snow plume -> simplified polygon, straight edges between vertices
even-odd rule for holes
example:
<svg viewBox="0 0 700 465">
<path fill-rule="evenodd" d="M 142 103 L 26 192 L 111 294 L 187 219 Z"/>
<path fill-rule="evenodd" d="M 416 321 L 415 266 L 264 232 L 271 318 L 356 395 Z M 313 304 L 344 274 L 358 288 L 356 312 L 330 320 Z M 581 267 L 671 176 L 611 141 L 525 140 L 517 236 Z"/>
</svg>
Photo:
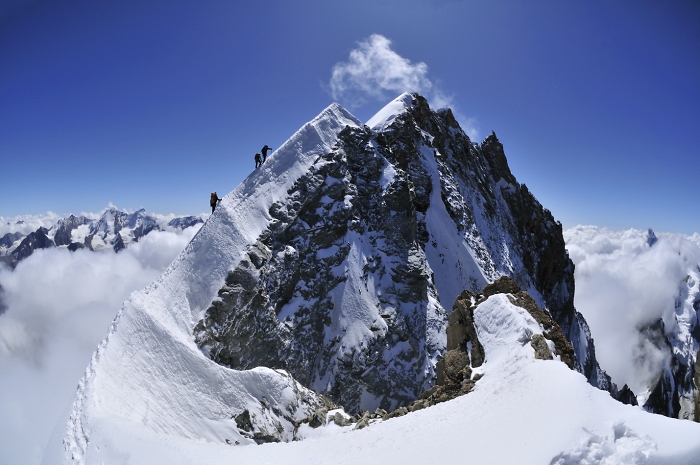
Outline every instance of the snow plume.
<svg viewBox="0 0 700 465">
<path fill-rule="evenodd" d="M 601 365 L 619 385 L 626 383 L 638 394 L 643 394 L 660 374 L 666 354 L 640 334 L 640 329 L 663 319 L 668 335 L 676 330 L 674 306 L 682 280 L 687 276 L 689 269 L 700 263 L 700 246 L 693 237 L 665 234 L 654 235 L 651 231 L 632 230 L 615 232 L 590 226 L 579 226 L 563 232 L 570 255 L 576 266 L 575 276 L 576 284 L 575 306 L 589 321 Z"/>
<path fill-rule="evenodd" d="M 39 464 L 48 438 L 55 427 L 63 429 L 65 425 L 57 423 L 74 398 L 76 386 L 97 345 L 107 333 L 108 326 L 122 304 L 131 293 L 144 287 L 156 279 L 192 238 L 201 224 L 180 232 L 166 232 L 154 231 L 118 254 L 110 250 L 95 253 L 85 249 L 70 253 L 65 247 L 39 250 L 18 264 L 16 270 L 0 269 L 0 298 L 8 308 L 0 317 L 0 431 L 0 463 Z"/>
<path fill-rule="evenodd" d="M 401 56 L 391 49 L 391 41 L 382 35 L 374 34 L 359 43 L 357 48 L 351 51 L 347 62 L 336 63 L 332 70 L 330 89 L 332 97 L 350 108 L 356 108 L 374 101 L 385 101 L 405 92 L 417 92 L 425 96 L 433 108 L 451 108 L 465 131 L 471 139 L 477 139 L 476 118 L 465 118 L 457 113 L 452 96 L 445 94 L 438 86 L 427 77 L 428 67 L 425 62 L 413 63 L 408 59 Z"/>
</svg>

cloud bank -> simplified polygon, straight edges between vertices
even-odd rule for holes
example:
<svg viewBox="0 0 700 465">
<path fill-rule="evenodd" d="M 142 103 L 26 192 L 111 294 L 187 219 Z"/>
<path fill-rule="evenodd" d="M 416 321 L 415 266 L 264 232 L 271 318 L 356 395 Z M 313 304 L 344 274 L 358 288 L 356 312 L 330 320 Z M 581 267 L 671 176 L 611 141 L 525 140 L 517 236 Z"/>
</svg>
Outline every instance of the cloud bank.
<svg viewBox="0 0 700 465">
<path fill-rule="evenodd" d="M 666 355 L 639 333 L 639 329 L 663 319 L 668 335 L 676 329 L 675 310 L 676 297 L 689 269 L 700 263 L 700 243 L 696 236 L 688 237 L 676 234 L 660 234 L 656 243 L 652 232 L 635 230 L 615 232 L 590 226 L 579 226 L 563 232 L 569 253 L 576 267 L 575 274 L 576 290 L 575 305 L 588 321 L 596 346 L 596 354 L 602 366 L 618 385 L 627 384 L 638 394 L 642 394 L 659 377 Z"/>
<path fill-rule="evenodd" d="M 329 85 L 332 97 L 351 108 L 356 108 L 371 102 L 386 102 L 404 92 L 417 92 L 425 96 L 434 108 L 450 107 L 465 131 L 473 139 L 477 138 L 476 118 L 465 118 L 458 114 L 452 97 L 444 93 L 439 86 L 428 78 L 428 66 L 424 62 L 414 63 L 396 53 L 391 47 L 391 41 L 382 35 L 374 34 L 359 43 L 357 48 L 351 51 L 348 60 L 334 65 Z"/>
<path fill-rule="evenodd" d="M 77 385 L 96 347 L 106 334 L 110 323 L 123 303 L 132 292 L 143 288 L 155 280 L 183 249 L 202 225 L 197 225 L 180 232 L 154 231 L 118 254 L 110 250 L 95 252 L 83 249 L 72 253 L 65 249 L 54 248 L 38 250 L 17 265 L 16 270 L 0 269 L 1 298 L 8 309 L 0 315 L 0 429 L 0 463 L 40 464 L 46 443 L 55 428 L 64 428 L 62 421 L 65 410 L 73 400 Z"/>
</svg>

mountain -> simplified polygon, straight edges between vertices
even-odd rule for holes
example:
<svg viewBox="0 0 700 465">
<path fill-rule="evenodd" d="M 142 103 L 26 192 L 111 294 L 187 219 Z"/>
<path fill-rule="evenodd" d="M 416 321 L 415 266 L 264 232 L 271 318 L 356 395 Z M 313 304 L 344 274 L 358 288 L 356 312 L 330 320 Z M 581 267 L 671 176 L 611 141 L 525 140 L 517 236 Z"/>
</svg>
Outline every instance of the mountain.
<svg viewBox="0 0 700 465">
<path fill-rule="evenodd" d="M 639 329 L 644 338 L 665 354 L 661 373 L 655 385 L 650 386 L 650 394 L 643 407 L 652 412 L 676 418 L 700 421 L 700 398 L 697 393 L 700 382 L 700 325 L 698 321 L 698 312 L 700 308 L 700 263 L 689 262 L 686 275 L 678 285 L 677 292 L 673 299 L 674 315 L 668 327 L 661 318 Z M 653 247 L 657 240 L 649 241 L 649 247 Z"/>
<path fill-rule="evenodd" d="M 72 251 L 83 248 L 87 248 L 94 251 L 110 248 L 118 252 L 134 242 L 138 241 L 152 231 L 184 229 L 204 221 L 198 216 L 177 217 L 173 218 L 147 214 L 144 208 L 132 213 L 127 213 L 110 206 L 97 218 L 71 215 L 66 218 L 57 219 L 48 228 L 43 226 L 25 236 L 19 232 L 6 233 L 0 240 L 0 260 L 6 263 L 13 268 L 22 260 L 28 257 L 37 249 L 52 247 L 64 247 Z"/>
<path fill-rule="evenodd" d="M 595 385 L 616 394 L 616 389 L 598 366 L 588 327 L 573 305 L 573 266 L 565 250 L 561 227 L 509 170 L 502 145 L 493 133 L 480 145 L 471 142 L 448 111 L 433 112 L 421 96 L 404 93 L 366 124 L 348 127 L 339 133 L 335 146 L 315 160 L 284 196 L 269 206 L 270 222 L 239 252 L 243 257 L 232 265 L 227 280 L 195 329 L 197 344 L 217 362 L 240 370 L 262 365 L 284 368 L 303 384 L 334 399 L 352 412 L 379 408 L 390 410 L 410 402 L 435 383 L 435 365 L 444 351 L 447 314 L 459 293 L 466 288 L 475 293 L 502 275 L 511 276 L 554 316 L 575 348 L 574 364 Z"/>
<path fill-rule="evenodd" d="M 578 303 L 579 308 L 590 321 L 599 348 L 603 348 L 605 354 L 600 361 L 615 376 L 633 385 L 639 402 L 646 410 L 675 418 L 698 420 L 697 395 L 698 351 L 700 347 L 700 326 L 697 321 L 700 308 L 700 237 L 643 230 L 611 231 L 591 226 L 578 226 L 565 232 L 567 246 L 577 266 Z"/>
<path fill-rule="evenodd" d="M 610 398 L 618 391 L 598 366 L 586 322 L 573 306 L 573 266 L 565 250 L 560 225 L 509 172 L 502 146 L 494 134 L 476 145 L 462 131 L 449 110 L 433 112 L 420 95 L 403 94 L 364 125 L 336 103 L 305 125 L 223 200 L 183 252 L 157 281 L 125 302 L 81 380 L 64 439 L 51 440 L 45 463 L 250 463 L 308 463 L 310 456 L 321 462 L 358 463 L 385 457 L 403 463 L 425 463 L 427 454 L 447 460 L 477 451 L 479 463 L 568 463 L 611 458 L 610 463 L 630 463 L 659 452 L 662 464 L 689 457 L 700 426 L 651 415 Z M 453 385 L 467 394 L 425 409 L 427 397 L 449 397 Z M 318 438 L 276 447 L 229 447 L 238 444 Z M 454 327 L 464 327 L 465 338 L 454 344 Z M 399 419 L 386 411 L 413 410 Z M 341 404 L 356 416 L 350 418 L 333 404 Z"/>
</svg>

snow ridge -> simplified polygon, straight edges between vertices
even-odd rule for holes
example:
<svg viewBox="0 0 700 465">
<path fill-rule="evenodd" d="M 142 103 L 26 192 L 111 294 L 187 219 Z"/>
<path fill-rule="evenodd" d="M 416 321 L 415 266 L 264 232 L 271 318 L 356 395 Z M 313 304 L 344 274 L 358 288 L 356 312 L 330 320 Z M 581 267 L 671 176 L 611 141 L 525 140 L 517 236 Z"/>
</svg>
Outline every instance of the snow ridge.
<svg viewBox="0 0 700 465">
<path fill-rule="evenodd" d="M 79 464 L 117 461 L 114 454 L 125 453 L 111 438 L 147 432 L 163 439 L 172 436 L 216 442 L 245 441 L 231 417 L 247 409 L 259 418 L 271 418 L 270 430 L 277 429 L 285 417 L 281 412 L 296 419 L 305 418 L 320 402 L 318 396 L 299 385 L 287 375 L 265 368 L 242 372 L 236 372 L 217 365 L 204 356 L 196 345 L 192 334 L 193 322 L 221 287 L 229 267 L 239 260 L 241 247 L 262 230 L 270 218 L 266 214 L 270 204 L 285 194 L 287 190 L 318 156 L 330 150 L 338 132 L 349 125 L 358 126 L 360 122 L 335 103 L 298 131 L 290 140 L 271 155 L 262 169 L 251 174 L 240 186 L 227 196 L 183 252 L 157 281 L 125 302 L 81 381 L 71 415 L 65 445 L 67 462 Z M 134 425 L 140 425 L 134 434 L 130 432 Z M 287 420 L 286 429 L 293 426 Z"/>
</svg>

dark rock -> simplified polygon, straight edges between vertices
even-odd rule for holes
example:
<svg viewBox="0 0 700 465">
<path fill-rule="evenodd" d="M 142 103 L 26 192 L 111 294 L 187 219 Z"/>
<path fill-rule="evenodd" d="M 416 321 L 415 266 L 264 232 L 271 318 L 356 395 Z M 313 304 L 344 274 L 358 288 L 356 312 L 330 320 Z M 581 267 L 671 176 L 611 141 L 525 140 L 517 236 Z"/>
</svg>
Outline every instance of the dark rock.
<svg viewBox="0 0 700 465">
<path fill-rule="evenodd" d="M 389 419 L 398 417 L 403 416 L 410 412 L 408 410 L 406 407 L 400 407 L 389 413 L 382 418 L 385 421 Z"/>
<path fill-rule="evenodd" d="M 126 248 L 125 247 L 124 241 L 120 233 L 117 233 L 113 239 L 112 239 L 111 243 L 113 250 L 117 253 Z"/>
<path fill-rule="evenodd" d="M 251 420 L 250 413 L 247 409 L 238 415 L 234 417 L 237 427 L 242 430 L 248 432 L 253 432 L 253 426 Z"/>
<path fill-rule="evenodd" d="M 536 359 L 545 360 L 553 360 L 553 357 L 545 338 L 542 334 L 534 334 L 530 342 L 530 343 L 534 350 Z"/>
<path fill-rule="evenodd" d="M 638 404 L 636 397 L 633 391 L 629 388 L 626 383 L 619 392 L 617 398 L 621 402 L 625 404 L 630 405 L 637 406 Z"/>
<path fill-rule="evenodd" d="M 465 379 L 470 379 L 471 375 L 470 361 L 467 353 L 460 350 L 450 350 L 445 353 L 444 362 L 445 360 L 445 372 L 444 376 L 445 380 L 445 384 L 460 384 Z"/>
<path fill-rule="evenodd" d="M 20 244 L 11 254 L 13 268 L 20 261 L 30 256 L 35 250 L 54 247 L 54 242 L 47 236 L 48 232 L 47 228 L 40 227 L 36 231 L 31 233 L 24 238 Z"/>
<path fill-rule="evenodd" d="M 320 408 L 315 411 L 309 419 L 308 424 L 313 428 L 317 428 L 321 426 L 325 426 L 327 420 L 328 408 Z"/>
<path fill-rule="evenodd" d="M 565 364 L 574 370 L 574 350 L 558 324 L 547 311 L 539 307 L 531 296 L 526 291 L 521 291 L 513 295 L 509 296 L 510 301 L 515 305 L 525 309 L 538 323 L 544 330 L 543 336 L 554 343 L 556 353 Z"/>
<path fill-rule="evenodd" d="M 466 352 L 470 346 L 471 348 L 469 355 L 472 367 L 477 367 L 481 366 L 484 360 L 484 351 L 483 347 L 479 341 L 473 319 L 473 302 L 476 296 L 470 291 L 465 289 L 458 297 L 453 306 L 448 319 L 447 334 L 447 350 L 460 350 Z"/>
<path fill-rule="evenodd" d="M 54 235 L 54 241 L 57 246 L 62 246 L 72 244 L 72 232 L 80 226 L 89 224 L 91 220 L 83 216 L 77 217 L 71 214 L 69 217 L 58 221 L 55 234 Z"/>
<path fill-rule="evenodd" d="M 23 237 L 23 234 L 19 233 L 20 232 L 16 232 L 14 233 L 7 233 L 3 236 L 0 239 L 0 247 L 9 248 L 18 240 Z"/>
<path fill-rule="evenodd" d="M 481 294 L 485 299 L 493 295 L 498 294 L 516 294 L 520 292 L 520 288 L 517 284 L 511 277 L 507 276 L 502 276 L 492 283 L 486 285 L 483 290 Z"/>
<path fill-rule="evenodd" d="M 69 244 L 67 248 L 69 251 L 73 252 L 80 249 L 83 249 L 87 246 L 83 245 L 85 244 L 72 242 L 72 243 Z"/>
<path fill-rule="evenodd" d="M 369 426 L 369 424 L 371 417 L 369 412 L 365 411 L 361 417 L 360 417 L 355 426 L 353 429 L 355 430 L 359 430 Z"/>
</svg>

